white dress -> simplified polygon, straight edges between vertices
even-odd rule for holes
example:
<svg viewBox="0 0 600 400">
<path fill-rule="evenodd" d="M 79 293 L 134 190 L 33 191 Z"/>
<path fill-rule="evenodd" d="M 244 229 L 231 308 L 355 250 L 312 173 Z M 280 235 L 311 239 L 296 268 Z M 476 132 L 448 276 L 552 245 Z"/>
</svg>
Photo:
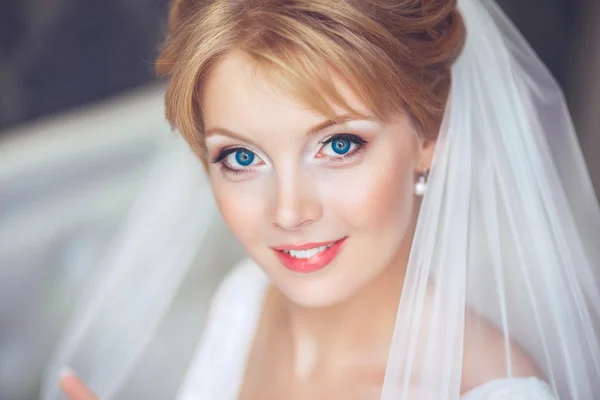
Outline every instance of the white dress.
<svg viewBox="0 0 600 400">
<path fill-rule="evenodd" d="M 247 360 L 261 312 L 264 296 L 269 283 L 268 279 L 259 267 L 249 259 L 238 265 L 227 275 L 213 299 L 213 303 L 204 334 L 195 357 L 194 367 L 189 374 L 180 396 L 183 400 L 202 399 L 214 399 L 233 400 L 237 398 L 243 382 Z M 537 377 L 493 380 L 462 395 L 460 400 L 556 400 L 549 386 Z"/>
</svg>

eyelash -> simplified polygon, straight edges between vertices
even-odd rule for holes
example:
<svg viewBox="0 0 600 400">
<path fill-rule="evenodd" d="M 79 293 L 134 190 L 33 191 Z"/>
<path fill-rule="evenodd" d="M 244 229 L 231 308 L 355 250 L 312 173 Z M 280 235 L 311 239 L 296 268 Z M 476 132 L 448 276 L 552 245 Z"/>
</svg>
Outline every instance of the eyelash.
<svg viewBox="0 0 600 400">
<path fill-rule="evenodd" d="M 336 134 L 321 142 L 320 143 L 324 146 L 329 144 L 336 140 L 347 140 L 356 145 L 355 149 L 345 154 L 332 157 L 328 157 L 335 162 L 340 162 L 357 155 L 358 153 L 362 152 L 366 148 L 367 142 L 359 136 L 352 134 Z"/>
<path fill-rule="evenodd" d="M 227 166 L 224 161 L 226 157 L 240 150 L 246 150 L 252 153 L 252 151 L 246 148 L 242 147 L 233 147 L 227 148 L 222 150 L 211 162 L 214 164 L 219 164 L 219 167 L 224 171 L 231 174 L 238 175 L 247 172 L 247 168 L 245 169 L 235 169 Z"/>
<path fill-rule="evenodd" d="M 336 140 L 347 140 L 356 146 L 354 150 L 345 154 L 334 157 L 327 157 L 334 162 L 341 162 L 358 154 L 363 151 L 368 143 L 365 140 L 358 136 L 353 134 L 336 134 L 318 143 L 322 144 L 321 151 L 324 146 L 329 144 Z M 211 162 L 214 164 L 218 164 L 223 171 L 236 175 L 242 174 L 248 172 L 248 168 L 235 169 L 228 166 L 224 161 L 226 157 L 240 150 L 252 151 L 243 147 L 230 147 L 222 150 Z"/>
</svg>

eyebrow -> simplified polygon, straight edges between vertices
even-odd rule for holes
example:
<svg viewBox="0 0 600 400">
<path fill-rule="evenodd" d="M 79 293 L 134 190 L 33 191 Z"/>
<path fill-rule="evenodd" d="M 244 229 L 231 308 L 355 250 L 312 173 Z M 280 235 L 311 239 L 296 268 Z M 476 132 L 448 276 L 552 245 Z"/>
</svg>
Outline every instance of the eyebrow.
<svg viewBox="0 0 600 400">
<path fill-rule="evenodd" d="M 307 130 L 306 135 L 309 137 L 336 125 L 342 125 L 350 121 L 367 120 L 373 121 L 375 118 L 361 115 L 357 117 L 350 115 L 341 115 L 336 117 L 333 119 L 329 119 L 319 123 Z M 237 140 L 248 141 L 249 139 L 240 134 L 225 128 L 217 127 L 213 127 L 205 130 L 205 138 L 206 138 L 212 135 L 220 135 L 230 137 Z"/>
</svg>

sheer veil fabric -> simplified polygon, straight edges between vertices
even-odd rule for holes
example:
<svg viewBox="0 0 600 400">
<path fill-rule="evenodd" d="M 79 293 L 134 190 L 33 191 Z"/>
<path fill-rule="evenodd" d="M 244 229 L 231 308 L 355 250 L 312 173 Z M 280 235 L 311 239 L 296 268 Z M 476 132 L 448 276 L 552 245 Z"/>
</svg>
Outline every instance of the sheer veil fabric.
<svg viewBox="0 0 600 400">
<path fill-rule="evenodd" d="M 600 351 L 597 334 L 599 327 L 600 210 L 560 87 L 512 24 L 492 0 L 458 0 L 468 30 L 466 47 L 452 70 L 453 84 L 429 179 L 428 189 L 423 199 L 401 299 L 382 394 L 384 400 L 409 399 L 416 389 L 426 388 L 431 399 L 459 399 L 466 347 L 492 334 L 503 336 L 501 355 L 506 364 L 505 377 L 512 378 L 515 362 L 510 348 L 519 347 L 535 360 L 555 395 L 561 399 L 591 399 L 600 394 Z M 50 364 L 42 399 L 60 399 L 57 378 L 60 367 L 71 365 L 102 399 L 113 399 L 139 364 L 154 334 L 165 321 L 164 316 L 190 269 L 214 267 L 201 256 L 209 252 L 221 222 L 201 167 L 186 146 L 179 143 L 157 162 L 114 248 L 101 265 L 101 275 L 67 328 Z M 234 242 L 228 235 L 219 233 L 221 240 Z"/>
<path fill-rule="evenodd" d="M 468 31 L 466 47 L 453 70 L 453 85 L 430 177 L 428 192 L 423 202 L 399 309 L 383 392 L 383 399 L 406 399 L 412 384 L 431 388 L 434 399 L 456 399 L 459 392 L 464 344 L 487 332 L 479 326 L 469 326 L 468 317 L 473 314 L 493 323 L 505 338 L 506 376 L 511 378 L 510 346 L 520 345 L 535 360 L 558 397 L 562 399 L 591 399 L 600 393 L 600 354 L 597 337 L 599 296 L 598 289 L 599 252 L 596 244 L 600 225 L 599 209 L 562 93 L 549 73 L 502 11 L 491 1 L 463 0 L 458 3 Z"/>
</svg>

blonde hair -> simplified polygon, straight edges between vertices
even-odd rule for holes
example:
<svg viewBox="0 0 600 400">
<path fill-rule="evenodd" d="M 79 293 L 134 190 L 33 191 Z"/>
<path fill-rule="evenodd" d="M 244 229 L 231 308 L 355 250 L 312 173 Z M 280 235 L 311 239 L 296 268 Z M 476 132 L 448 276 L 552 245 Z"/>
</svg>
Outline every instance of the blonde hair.
<svg viewBox="0 0 600 400">
<path fill-rule="evenodd" d="M 424 137 L 433 138 L 437 135 L 446 104 L 451 82 L 450 67 L 461 51 L 465 38 L 465 29 L 456 7 L 456 0 L 175 0 L 171 5 L 168 36 L 157 61 L 157 73 L 170 78 L 166 94 L 166 114 L 173 127 L 177 128 L 195 150 L 203 157 L 204 142 L 201 98 L 202 86 L 207 75 L 217 62 L 233 51 L 244 51 L 271 78 L 306 104 L 330 118 L 336 117 L 330 104 L 336 104 L 355 114 L 334 86 L 331 74 L 332 68 L 340 73 L 377 117 L 384 119 L 396 113 L 407 113 Z"/>
</svg>

